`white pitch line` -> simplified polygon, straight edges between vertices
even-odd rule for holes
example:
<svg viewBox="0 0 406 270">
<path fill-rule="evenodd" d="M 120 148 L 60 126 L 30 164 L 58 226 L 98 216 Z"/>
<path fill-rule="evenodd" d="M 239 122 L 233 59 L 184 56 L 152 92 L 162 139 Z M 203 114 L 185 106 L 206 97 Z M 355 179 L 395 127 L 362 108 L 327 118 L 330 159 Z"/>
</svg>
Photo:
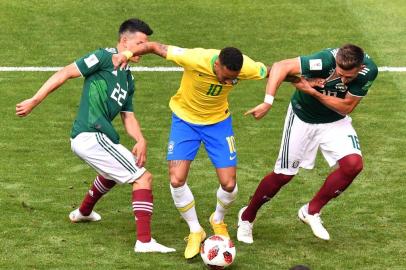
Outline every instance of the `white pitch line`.
<svg viewBox="0 0 406 270">
<path fill-rule="evenodd" d="M 381 72 L 406 72 L 406 67 L 397 67 L 381 66 L 383 67 L 378 67 L 378 70 Z"/>
<path fill-rule="evenodd" d="M 64 67 L 38 67 L 32 66 L 30 67 L 0 67 L 0 72 L 41 72 L 54 71 L 58 71 L 62 69 Z M 135 67 L 131 67 L 130 69 L 131 71 L 140 72 L 178 72 L 183 71 L 183 68 L 179 67 L 152 67 L 139 66 Z"/>
<path fill-rule="evenodd" d="M 30 67 L 0 67 L 0 72 L 38 72 L 57 71 L 63 68 L 61 67 L 38 67 L 32 66 Z M 140 72 L 179 72 L 183 71 L 183 68 L 179 67 L 159 67 L 161 66 L 153 67 L 137 66 L 135 67 L 130 67 L 131 71 Z M 396 67 L 382 66 L 377 69 L 381 72 L 406 72 L 406 67 Z"/>
</svg>

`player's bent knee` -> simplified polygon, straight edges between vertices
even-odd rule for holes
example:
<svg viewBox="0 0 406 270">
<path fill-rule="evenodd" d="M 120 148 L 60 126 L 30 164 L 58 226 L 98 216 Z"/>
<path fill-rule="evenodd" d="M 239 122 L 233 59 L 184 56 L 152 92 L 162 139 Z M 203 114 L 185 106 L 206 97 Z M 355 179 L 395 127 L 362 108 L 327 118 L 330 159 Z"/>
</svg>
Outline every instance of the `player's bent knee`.
<svg viewBox="0 0 406 270">
<path fill-rule="evenodd" d="M 357 176 L 363 169 L 363 161 L 362 156 L 361 156 L 357 154 L 352 154 L 342 158 L 339 162 L 340 168 L 344 174 L 353 177 Z"/>
<path fill-rule="evenodd" d="M 236 186 L 236 182 L 235 179 L 232 181 L 228 181 L 227 183 L 223 184 L 221 184 L 222 189 L 228 192 L 232 192 L 234 191 Z"/>
<path fill-rule="evenodd" d="M 288 183 L 294 176 L 295 175 L 291 175 L 279 174 L 274 173 L 274 181 L 278 182 L 279 185 L 282 186 Z"/>
<path fill-rule="evenodd" d="M 186 179 L 176 178 L 178 177 L 172 176 L 170 178 L 170 183 L 173 188 L 178 188 L 182 186 L 186 183 Z"/>
<path fill-rule="evenodd" d="M 152 189 L 153 176 L 152 175 L 149 171 L 146 171 L 143 175 L 134 181 L 133 184 L 134 189 Z"/>
</svg>

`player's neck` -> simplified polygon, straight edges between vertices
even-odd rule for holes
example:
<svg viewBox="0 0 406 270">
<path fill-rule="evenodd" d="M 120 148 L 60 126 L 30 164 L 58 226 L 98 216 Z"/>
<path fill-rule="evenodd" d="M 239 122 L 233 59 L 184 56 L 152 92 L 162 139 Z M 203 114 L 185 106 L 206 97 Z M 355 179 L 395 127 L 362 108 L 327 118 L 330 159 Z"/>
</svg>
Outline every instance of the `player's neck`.
<svg viewBox="0 0 406 270">
<path fill-rule="evenodd" d="M 117 43 L 116 47 L 119 54 L 120 53 L 123 51 L 127 50 L 121 43 Z"/>
</svg>

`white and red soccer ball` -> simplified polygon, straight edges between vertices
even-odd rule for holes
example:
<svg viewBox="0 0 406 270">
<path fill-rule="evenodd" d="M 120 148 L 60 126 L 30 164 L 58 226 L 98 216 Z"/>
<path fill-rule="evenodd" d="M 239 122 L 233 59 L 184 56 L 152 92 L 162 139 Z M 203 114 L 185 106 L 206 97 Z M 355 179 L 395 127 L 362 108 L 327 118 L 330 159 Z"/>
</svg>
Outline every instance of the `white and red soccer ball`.
<svg viewBox="0 0 406 270">
<path fill-rule="evenodd" d="M 203 261 L 210 269 L 223 269 L 228 266 L 232 264 L 235 258 L 236 254 L 236 250 L 234 245 L 232 241 L 225 237 L 218 235 L 213 235 L 208 238 L 202 243 L 201 248 L 200 254 Z"/>
</svg>

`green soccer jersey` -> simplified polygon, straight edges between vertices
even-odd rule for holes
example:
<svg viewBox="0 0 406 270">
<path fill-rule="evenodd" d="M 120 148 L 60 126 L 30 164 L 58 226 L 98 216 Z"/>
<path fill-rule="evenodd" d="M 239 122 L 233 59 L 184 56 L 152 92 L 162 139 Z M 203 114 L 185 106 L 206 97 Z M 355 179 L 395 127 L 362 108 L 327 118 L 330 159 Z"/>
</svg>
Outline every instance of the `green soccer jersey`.
<svg viewBox="0 0 406 270">
<path fill-rule="evenodd" d="M 118 52 L 116 48 L 106 48 L 97 50 L 75 61 L 76 66 L 85 79 L 78 113 L 73 125 L 70 137 L 74 138 L 82 132 L 101 132 L 105 134 L 115 143 L 119 143 L 119 136 L 112 124 L 112 121 L 119 112 L 124 111 L 133 112 L 133 107 L 132 100 L 134 92 L 134 79 L 130 72 L 129 68 L 121 70 L 121 69 L 114 70 L 112 62 L 112 55 Z"/>
<path fill-rule="evenodd" d="M 366 53 L 363 62 L 365 68 L 359 72 L 358 76 L 354 80 L 347 84 L 343 84 L 340 78 L 328 80 L 329 76 L 335 72 L 336 64 L 335 57 L 338 51 L 338 48 L 334 49 L 327 49 L 308 56 L 300 56 L 301 74 L 307 78 L 323 78 L 327 80 L 324 88 L 314 88 L 325 95 L 333 96 L 344 99 L 348 91 L 352 95 L 362 97 L 366 95 L 370 87 L 377 76 L 378 70 L 377 66 Z M 310 123 L 329 123 L 346 117 L 328 108 L 313 97 L 298 90 L 296 90 L 291 99 L 292 108 L 298 117 L 305 122 Z"/>
</svg>

